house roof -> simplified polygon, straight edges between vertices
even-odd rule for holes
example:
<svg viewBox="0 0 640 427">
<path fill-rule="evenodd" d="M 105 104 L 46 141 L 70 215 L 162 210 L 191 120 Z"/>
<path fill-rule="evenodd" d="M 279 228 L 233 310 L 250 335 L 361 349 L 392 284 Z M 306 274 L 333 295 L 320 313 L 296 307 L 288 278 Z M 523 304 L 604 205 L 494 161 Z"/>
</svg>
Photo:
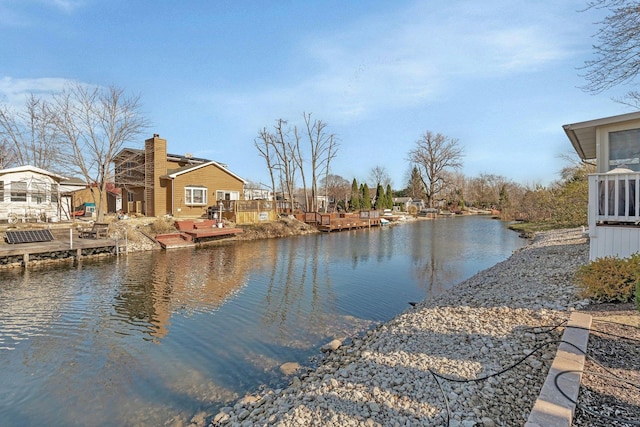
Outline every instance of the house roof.
<svg viewBox="0 0 640 427">
<path fill-rule="evenodd" d="M 87 183 L 81 178 L 76 177 L 72 177 L 62 181 L 61 184 L 68 185 L 87 186 Z"/>
<path fill-rule="evenodd" d="M 167 161 L 175 161 L 181 163 L 196 163 L 198 164 L 210 162 L 211 160 L 203 158 L 195 157 L 187 154 L 183 155 L 167 153 Z M 124 152 L 128 152 L 140 155 L 144 155 L 144 150 L 135 148 L 124 148 L 113 158 L 117 158 L 122 156 Z M 224 167 L 227 167 L 227 165 L 220 162 L 215 162 Z"/>
<path fill-rule="evenodd" d="M 574 148 L 582 160 L 588 160 L 597 158 L 596 145 L 596 136 L 598 127 L 606 125 L 619 124 L 630 121 L 640 119 L 640 111 L 631 113 L 603 118 L 571 124 L 564 125 L 563 127 Z"/>
<path fill-rule="evenodd" d="M 29 171 L 37 173 L 43 175 L 49 176 L 59 181 L 68 179 L 63 176 L 56 173 L 52 172 L 30 165 L 24 165 L 26 166 L 21 166 L 10 168 L 0 170 L 0 175 L 3 175 L 11 173 L 29 172 Z"/>
<path fill-rule="evenodd" d="M 198 164 L 192 165 L 188 165 L 175 169 L 169 170 L 167 174 L 162 176 L 161 178 L 170 179 L 174 179 L 178 176 L 198 169 L 212 165 L 218 168 L 244 183 L 247 183 L 244 179 L 237 175 L 232 172 L 228 169 L 222 165 L 214 161 L 207 161 L 209 162 Z"/>
</svg>

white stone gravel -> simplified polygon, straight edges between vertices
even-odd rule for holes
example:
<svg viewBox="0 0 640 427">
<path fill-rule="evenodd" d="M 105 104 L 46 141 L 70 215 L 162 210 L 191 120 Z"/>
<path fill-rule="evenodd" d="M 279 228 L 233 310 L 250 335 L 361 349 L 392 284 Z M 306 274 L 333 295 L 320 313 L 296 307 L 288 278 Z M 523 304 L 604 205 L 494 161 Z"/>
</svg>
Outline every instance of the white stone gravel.
<svg viewBox="0 0 640 427">
<path fill-rule="evenodd" d="M 581 230 L 548 231 L 535 237 L 530 245 L 514 253 L 509 259 L 481 272 L 442 295 L 419 304 L 366 334 L 327 353 L 322 363 L 314 370 L 292 379 L 289 388 L 265 391 L 219 412 L 211 423 L 215 426 L 435 426 L 482 427 L 523 425 L 538 395 L 556 351 L 562 332 L 562 323 L 567 320 L 571 310 L 583 307 L 588 302 L 579 299 L 573 284 L 573 274 L 579 266 L 588 262 L 588 243 Z"/>
</svg>

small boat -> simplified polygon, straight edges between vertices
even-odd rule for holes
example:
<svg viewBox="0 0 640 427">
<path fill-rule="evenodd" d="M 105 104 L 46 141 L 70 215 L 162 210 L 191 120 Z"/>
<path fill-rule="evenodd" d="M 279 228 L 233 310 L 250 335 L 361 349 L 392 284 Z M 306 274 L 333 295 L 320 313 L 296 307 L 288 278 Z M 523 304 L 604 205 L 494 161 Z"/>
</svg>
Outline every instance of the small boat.
<svg viewBox="0 0 640 427">
<path fill-rule="evenodd" d="M 385 226 L 389 224 L 390 222 L 389 220 L 384 218 L 380 218 L 380 220 L 381 226 Z"/>
</svg>

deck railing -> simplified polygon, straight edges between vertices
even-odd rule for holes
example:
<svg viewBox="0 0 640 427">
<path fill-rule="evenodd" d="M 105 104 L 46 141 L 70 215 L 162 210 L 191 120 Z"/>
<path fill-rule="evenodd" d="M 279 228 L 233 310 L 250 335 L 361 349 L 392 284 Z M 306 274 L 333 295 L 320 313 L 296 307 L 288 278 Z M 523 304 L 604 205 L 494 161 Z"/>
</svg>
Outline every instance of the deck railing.
<svg viewBox="0 0 640 427">
<path fill-rule="evenodd" d="M 640 173 L 620 173 L 608 174 L 593 174 L 589 176 L 589 228 L 594 231 L 596 224 L 609 223 L 637 223 L 640 219 L 640 177 Z"/>
</svg>

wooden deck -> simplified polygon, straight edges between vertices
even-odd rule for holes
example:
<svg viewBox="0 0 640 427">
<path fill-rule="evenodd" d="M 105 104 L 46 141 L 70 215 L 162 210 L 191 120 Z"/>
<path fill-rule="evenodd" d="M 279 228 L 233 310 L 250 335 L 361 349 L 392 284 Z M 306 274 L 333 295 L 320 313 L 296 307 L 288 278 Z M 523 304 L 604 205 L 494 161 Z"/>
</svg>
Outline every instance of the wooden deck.
<svg viewBox="0 0 640 427">
<path fill-rule="evenodd" d="M 183 248 L 188 247 L 194 247 L 195 245 L 192 238 L 188 234 L 180 232 L 175 233 L 159 234 L 155 238 L 163 249 Z"/>
<path fill-rule="evenodd" d="M 327 224 L 321 224 L 316 226 L 318 230 L 326 232 L 337 231 L 342 231 L 361 228 L 369 228 L 373 226 L 380 226 L 381 224 L 380 218 L 370 219 L 348 218 L 336 218 L 338 219 L 333 219 Z"/>
<path fill-rule="evenodd" d="M 0 268 L 13 267 L 26 267 L 30 264 L 69 260 L 75 261 L 85 257 L 103 255 L 115 255 L 125 250 L 124 241 L 104 238 L 97 239 L 89 238 L 79 238 L 77 233 L 74 229 L 70 234 L 69 229 L 51 230 L 55 238 L 53 241 L 43 242 L 8 244 L 3 241 L 0 245 Z"/>
<path fill-rule="evenodd" d="M 236 228 L 227 227 L 223 228 L 197 229 L 190 231 L 184 231 L 183 233 L 190 235 L 195 243 L 199 243 L 209 239 L 215 238 L 230 237 L 243 232 L 242 228 Z"/>
<path fill-rule="evenodd" d="M 216 221 L 210 220 L 198 221 L 182 220 L 176 222 L 176 227 L 179 232 L 157 235 L 156 239 L 164 249 L 189 247 L 208 242 L 230 237 L 243 232 L 242 228 L 218 227 Z"/>
<path fill-rule="evenodd" d="M 304 222 L 314 225 L 320 231 L 326 232 L 337 231 L 342 231 L 361 228 L 368 228 L 382 225 L 378 211 L 364 211 L 357 214 L 336 214 L 304 213 Z"/>
</svg>

